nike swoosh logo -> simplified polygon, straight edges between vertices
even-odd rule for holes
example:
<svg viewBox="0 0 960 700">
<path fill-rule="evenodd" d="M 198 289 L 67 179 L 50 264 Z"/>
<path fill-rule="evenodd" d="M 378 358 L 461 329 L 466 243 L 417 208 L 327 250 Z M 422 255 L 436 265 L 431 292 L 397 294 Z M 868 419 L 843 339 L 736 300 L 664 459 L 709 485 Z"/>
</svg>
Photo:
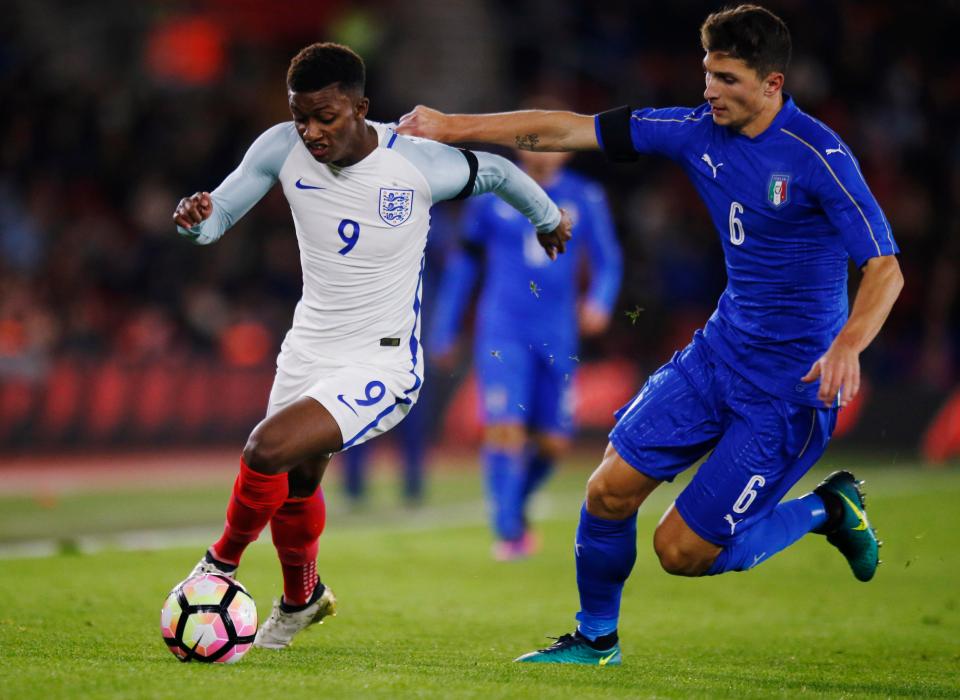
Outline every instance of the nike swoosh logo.
<svg viewBox="0 0 960 700">
<path fill-rule="evenodd" d="M 344 399 L 344 395 L 343 394 L 339 394 L 337 398 L 345 405 L 356 415 L 358 416 L 358 414 L 356 410 Z"/>
<path fill-rule="evenodd" d="M 307 190 L 322 190 L 327 188 L 321 187 L 309 185 L 303 183 L 301 178 L 296 181 L 295 185 L 298 189 Z"/>
<path fill-rule="evenodd" d="M 615 649 L 612 653 L 607 656 L 600 659 L 598 663 L 599 666 L 605 666 L 611 660 L 615 657 L 618 652 Z"/>
<path fill-rule="evenodd" d="M 866 516 L 846 495 L 838 491 L 836 493 L 851 507 L 860 520 L 860 523 L 855 527 L 851 529 L 858 531 L 866 530 L 868 526 L 868 522 Z"/>
</svg>

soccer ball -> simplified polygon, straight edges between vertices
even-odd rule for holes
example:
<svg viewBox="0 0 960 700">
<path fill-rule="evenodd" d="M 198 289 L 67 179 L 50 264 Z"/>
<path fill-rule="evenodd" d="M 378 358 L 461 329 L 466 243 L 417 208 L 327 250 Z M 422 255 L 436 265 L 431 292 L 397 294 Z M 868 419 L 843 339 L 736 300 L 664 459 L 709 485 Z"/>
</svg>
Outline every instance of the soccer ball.
<svg viewBox="0 0 960 700">
<path fill-rule="evenodd" d="M 230 578 L 216 574 L 203 574 L 183 581 L 171 591 L 162 607 L 160 622 L 162 636 L 170 651 L 185 663 L 194 660 L 207 663 L 236 663 L 248 651 L 254 641 L 258 619 L 254 601 L 242 585 Z"/>
</svg>

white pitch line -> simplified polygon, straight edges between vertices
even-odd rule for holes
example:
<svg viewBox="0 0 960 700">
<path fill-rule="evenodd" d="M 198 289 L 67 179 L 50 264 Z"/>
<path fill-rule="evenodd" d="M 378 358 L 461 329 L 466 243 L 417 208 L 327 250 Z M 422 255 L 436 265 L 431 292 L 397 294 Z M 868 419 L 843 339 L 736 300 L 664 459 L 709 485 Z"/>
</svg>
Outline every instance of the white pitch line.
<svg viewBox="0 0 960 700">
<path fill-rule="evenodd" d="M 140 530 L 111 533 L 79 535 L 67 538 L 47 538 L 4 544 L 0 544 L 0 560 L 43 558 L 59 555 L 66 549 L 84 554 L 93 554 L 104 551 L 150 551 L 189 546 L 203 547 L 216 537 L 221 525 L 214 523 L 208 526 Z M 478 525 L 486 523 L 486 506 L 482 500 L 443 506 L 428 507 L 413 511 L 397 511 L 396 519 L 380 520 L 368 525 L 360 521 L 353 523 L 338 523 L 334 512 L 333 533 L 349 531 L 360 532 L 378 529 L 394 533 L 399 532 L 412 533 Z M 535 500 L 533 511 L 538 519 L 551 518 L 555 510 L 548 495 Z"/>
</svg>

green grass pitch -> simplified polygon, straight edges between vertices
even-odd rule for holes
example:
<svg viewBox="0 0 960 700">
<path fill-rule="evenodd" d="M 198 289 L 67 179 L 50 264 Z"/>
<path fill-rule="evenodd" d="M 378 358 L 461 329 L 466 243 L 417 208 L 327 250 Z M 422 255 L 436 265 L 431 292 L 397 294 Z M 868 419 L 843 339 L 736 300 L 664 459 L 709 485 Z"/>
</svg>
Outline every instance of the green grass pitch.
<svg viewBox="0 0 960 700">
<path fill-rule="evenodd" d="M 344 510 L 335 487 L 329 487 L 330 518 L 320 546 L 320 572 L 340 600 L 339 615 L 299 636 L 292 648 L 282 652 L 254 649 L 236 666 L 181 664 L 166 650 L 158 630 L 159 610 L 167 591 L 193 564 L 218 531 L 230 484 L 70 495 L 50 504 L 24 497 L 0 497 L 0 547 L 33 537 L 61 541 L 60 553 L 42 558 L 0 558 L 0 698 L 452 698 L 579 698 L 960 697 L 960 472 L 854 461 L 855 473 L 867 479 L 868 511 L 886 544 L 877 578 L 867 585 L 855 581 L 845 562 L 821 537 L 810 536 L 754 571 L 706 579 L 673 578 L 659 570 L 650 544 L 654 525 L 680 485 L 664 485 L 640 512 L 637 562 L 624 594 L 621 627 L 624 666 L 604 669 L 511 664 L 514 656 L 549 643 L 547 636 L 571 631 L 577 602 L 571 546 L 582 488 L 594 456 L 571 459 L 536 504 L 535 519 L 545 547 L 536 559 L 504 564 L 491 561 L 476 470 L 451 469 L 433 475 L 429 504 L 417 512 L 395 506 L 392 476 L 378 479 L 372 503 L 359 512 Z M 173 526 L 193 526 L 192 544 L 144 551 L 94 550 L 79 535 L 142 529 L 160 530 Z M 239 575 L 256 599 L 262 620 L 281 589 L 279 568 L 267 534 L 246 555 Z M 852 463 L 828 455 L 800 485 L 808 489 L 833 468 Z"/>
</svg>

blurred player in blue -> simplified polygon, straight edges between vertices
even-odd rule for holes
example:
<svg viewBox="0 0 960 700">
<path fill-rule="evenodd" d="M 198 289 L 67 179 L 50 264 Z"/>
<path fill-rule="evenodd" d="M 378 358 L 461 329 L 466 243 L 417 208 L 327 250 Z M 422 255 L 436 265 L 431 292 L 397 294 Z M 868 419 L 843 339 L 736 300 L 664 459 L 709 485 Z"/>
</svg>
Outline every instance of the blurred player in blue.
<svg viewBox="0 0 960 700">
<path fill-rule="evenodd" d="M 524 112 L 485 116 L 446 115 L 421 107 L 401 121 L 402 130 L 446 140 L 508 143 L 532 150 L 603 150 L 612 160 L 635 160 L 638 153 L 664 155 L 685 169 L 708 209 L 723 245 L 728 283 L 713 315 L 688 345 L 652 375 L 634 399 L 619 412 L 604 459 L 589 481 L 574 543 L 580 603 L 577 629 L 547 648 L 524 655 L 517 661 L 613 665 L 622 661 L 617 631 L 622 588 L 636 557 L 636 511 L 653 490 L 710 454 L 655 528 L 653 545 L 662 566 L 671 575 L 699 576 L 746 570 L 765 562 L 809 532 L 821 533 L 844 555 L 858 580 L 871 580 L 878 564 L 878 540 L 867 518 L 859 484 L 846 470 L 829 475 L 811 494 L 781 502 L 785 494 L 816 462 L 828 443 L 839 410 L 859 392 L 859 356 L 880 330 L 904 284 L 889 224 L 869 189 L 850 149 L 828 126 L 804 113 L 782 89 L 792 47 L 787 26 L 771 12 L 753 5 L 743 5 L 709 15 L 701 28 L 706 103 L 696 108 L 614 109 L 594 117 L 566 112 Z M 848 316 L 847 267 L 850 258 L 863 273 L 854 303 Z"/>
<path fill-rule="evenodd" d="M 477 311 L 474 362 L 479 380 L 485 429 L 483 455 L 486 486 L 495 538 L 493 557 L 503 561 L 530 556 L 539 545 L 527 525 L 526 506 L 532 493 L 546 481 L 558 457 L 568 449 L 573 423 L 573 383 L 578 360 L 578 331 L 589 336 L 606 330 L 621 281 L 622 259 L 604 194 L 599 185 L 563 167 L 571 154 L 519 152 L 520 167 L 572 216 L 578 234 L 568 245 L 568 255 L 553 262 L 537 248 L 536 233 L 526 220 L 498 204 L 496 197 L 480 197 L 466 204 L 461 247 L 447 264 L 436 301 L 435 318 L 426 339 L 436 366 L 449 366 L 462 318 L 481 268 L 484 280 Z M 578 272 L 585 260 L 590 270 L 590 285 L 583 299 L 578 299 Z"/>
</svg>

